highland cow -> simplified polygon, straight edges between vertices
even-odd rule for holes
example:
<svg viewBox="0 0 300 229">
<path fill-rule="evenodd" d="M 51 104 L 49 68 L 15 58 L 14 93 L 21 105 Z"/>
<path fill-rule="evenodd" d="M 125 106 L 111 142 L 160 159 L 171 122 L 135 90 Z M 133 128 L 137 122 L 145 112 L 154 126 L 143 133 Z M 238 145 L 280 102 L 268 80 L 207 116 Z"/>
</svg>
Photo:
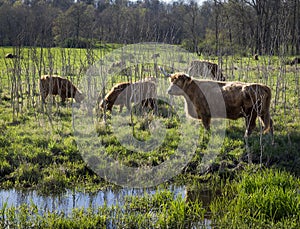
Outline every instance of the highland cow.
<svg viewBox="0 0 300 229">
<path fill-rule="evenodd" d="M 74 98 L 79 104 L 84 98 L 84 96 L 80 90 L 74 86 L 72 82 L 69 80 L 60 76 L 56 75 L 42 75 L 40 81 L 40 91 L 43 103 L 46 99 L 48 95 L 48 94 L 53 95 L 59 95 L 61 98 L 61 102 L 65 102 L 67 98 Z"/>
<path fill-rule="evenodd" d="M 184 96 L 186 102 L 187 114 L 196 119 L 201 119 L 204 126 L 208 131 L 210 127 L 211 118 L 225 118 L 235 120 L 239 118 L 244 117 L 246 121 L 246 126 L 245 137 L 248 137 L 252 132 L 256 124 L 256 119 L 258 116 L 264 127 L 263 132 L 270 131 L 273 137 L 273 122 L 270 116 L 270 111 L 271 91 L 269 87 L 265 85 L 256 83 L 230 82 L 226 82 L 207 80 L 195 80 L 183 73 L 176 73 L 171 75 L 170 76 L 171 85 L 168 90 L 168 94 L 180 96 Z"/>
<path fill-rule="evenodd" d="M 300 64 L 300 58 L 299 57 L 295 57 L 291 62 L 290 60 L 290 64 L 291 66 L 295 65 Z"/>
<path fill-rule="evenodd" d="M 112 111 L 112 106 L 116 105 L 120 106 L 120 111 L 121 113 L 124 106 L 128 109 L 126 110 L 131 110 L 131 103 L 142 103 L 142 106 L 147 107 L 154 109 L 155 105 L 156 90 L 156 86 L 154 82 L 150 80 L 144 80 L 133 83 L 125 82 L 116 84 L 106 95 L 102 101 L 99 97 L 98 103 L 100 101 L 100 109 Z"/>
<path fill-rule="evenodd" d="M 9 53 L 5 55 L 5 58 L 10 59 L 18 58 L 18 56 L 14 54 L 10 53 Z"/>
</svg>

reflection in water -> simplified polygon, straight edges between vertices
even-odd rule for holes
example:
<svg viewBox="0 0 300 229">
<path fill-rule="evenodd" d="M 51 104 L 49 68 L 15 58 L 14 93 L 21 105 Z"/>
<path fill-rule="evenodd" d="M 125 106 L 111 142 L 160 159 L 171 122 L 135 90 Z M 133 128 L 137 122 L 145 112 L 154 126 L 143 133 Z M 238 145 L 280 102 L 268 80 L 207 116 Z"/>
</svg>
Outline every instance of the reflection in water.
<svg viewBox="0 0 300 229">
<path fill-rule="evenodd" d="M 66 215 L 71 214 L 73 209 L 78 208 L 85 208 L 83 209 L 91 208 L 95 209 L 105 204 L 108 206 L 116 205 L 123 206 L 126 196 L 142 196 L 146 194 L 155 194 L 155 193 L 166 189 L 129 189 L 123 188 L 125 189 L 111 190 L 113 189 L 102 190 L 96 193 L 87 193 L 69 190 L 63 194 L 58 196 L 41 196 L 35 191 L 21 191 L 13 189 L 7 190 L 0 190 L 0 209 L 4 207 L 5 204 L 7 204 L 6 208 L 13 206 L 17 207 L 23 204 L 29 205 L 32 204 L 36 205 L 41 215 L 45 212 L 53 212 L 60 213 L 62 212 Z M 174 186 L 170 185 L 168 189 L 174 193 L 175 197 L 180 196 L 187 201 L 201 201 L 207 210 L 213 196 L 210 191 L 202 191 L 198 189 L 191 188 L 188 186 Z M 211 228 L 211 222 L 209 218 L 209 212 L 207 212 L 204 221 L 194 222 L 190 226 L 194 228 Z"/>
<path fill-rule="evenodd" d="M 92 208 L 96 208 L 105 204 L 108 206 L 119 204 L 117 205 L 123 205 L 126 196 L 142 196 L 146 193 L 149 194 L 153 194 L 161 189 L 125 189 L 113 190 L 109 189 L 100 191 L 96 193 L 87 193 L 69 190 L 63 194 L 58 196 L 43 196 L 39 195 L 36 191 L 21 191 L 13 189 L 7 190 L 0 190 L 0 210 L 6 202 L 7 207 L 15 206 L 15 207 L 19 206 L 23 204 L 29 205 L 32 203 L 37 206 L 37 207 L 41 213 L 46 212 L 63 212 L 66 214 L 70 214 L 74 208 L 82 208 L 86 209 L 90 207 Z M 178 187 L 172 186 L 168 189 L 176 195 L 180 195 L 184 198 L 185 188 L 182 186 Z"/>
<path fill-rule="evenodd" d="M 213 193 L 212 190 L 206 189 L 201 190 L 193 187 L 187 186 L 185 189 L 185 195 L 184 193 L 185 199 L 188 202 L 202 201 L 202 206 L 207 209 L 209 206 L 212 200 L 218 193 Z"/>
<path fill-rule="evenodd" d="M 185 192 L 184 194 L 186 203 L 187 202 L 194 202 L 198 201 L 202 202 L 202 206 L 206 211 L 204 215 L 206 222 L 208 222 L 208 226 L 210 223 L 209 219 L 211 218 L 210 204 L 212 200 L 216 197 L 221 195 L 222 194 L 218 191 L 213 192 L 212 190 L 206 189 L 200 189 L 196 187 L 186 186 L 185 188 Z"/>
</svg>

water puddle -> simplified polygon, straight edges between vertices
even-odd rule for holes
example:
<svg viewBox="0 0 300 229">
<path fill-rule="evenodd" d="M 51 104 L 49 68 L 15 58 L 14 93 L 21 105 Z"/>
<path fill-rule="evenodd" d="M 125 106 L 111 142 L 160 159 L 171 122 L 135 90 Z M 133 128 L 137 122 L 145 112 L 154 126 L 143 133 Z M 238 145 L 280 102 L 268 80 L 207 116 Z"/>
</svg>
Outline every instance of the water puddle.
<svg viewBox="0 0 300 229">
<path fill-rule="evenodd" d="M 34 191 L 22 191 L 14 189 L 6 190 L 0 190 L 0 210 L 6 205 L 6 209 L 13 206 L 18 207 L 24 204 L 29 205 L 34 204 L 39 210 L 40 214 L 47 212 L 63 213 L 66 215 L 71 214 L 73 209 L 77 208 L 84 209 L 92 208 L 96 209 L 105 204 L 108 206 L 117 205 L 121 206 L 124 205 L 126 196 L 144 196 L 146 193 L 151 195 L 164 189 L 131 189 L 126 188 L 122 189 L 116 190 L 109 189 L 100 191 L 96 193 L 87 193 L 69 190 L 60 195 L 54 196 L 43 196 Z M 174 193 L 175 197 L 180 196 L 187 201 L 201 200 L 204 208 L 208 207 L 212 197 L 209 192 L 202 192 L 195 190 L 190 190 L 185 186 L 169 186 L 168 190 Z M 204 221 L 198 223 L 200 225 L 205 225 L 205 228 L 211 228 L 211 224 L 210 219 L 205 217 Z M 198 225 L 196 221 L 194 225 Z"/>
<path fill-rule="evenodd" d="M 121 206 L 123 205 L 126 196 L 142 196 L 146 194 L 153 194 L 160 190 L 158 189 L 125 189 L 113 190 L 110 189 L 106 190 L 102 190 L 96 193 L 87 193 L 69 190 L 62 194 L 57 196 L 44 196 L 40 195 L 35 191 L 22 191 L 14 189 L 6 190 L 0 190 L 0 209 L 3 208 L 4 204 L 7 204 L 7 207 L 15 206 L 16 207 L 20 206 L 23 204 L 29 205 L 32 204 L 36 205 L 38 209 L 42 212 L 63 212 L 67 214 L 71 213 L 73 208 L 82 208 L 86 209 L 90 207 L 96 208 L 105 204 L 108 206 L 116 205 L 117 204 Z M 177 187 L 172 186 L 168 189 L 176 195 L 181 195 L 184 199 L 185 191 L 185 186 Z"/>
</svg>

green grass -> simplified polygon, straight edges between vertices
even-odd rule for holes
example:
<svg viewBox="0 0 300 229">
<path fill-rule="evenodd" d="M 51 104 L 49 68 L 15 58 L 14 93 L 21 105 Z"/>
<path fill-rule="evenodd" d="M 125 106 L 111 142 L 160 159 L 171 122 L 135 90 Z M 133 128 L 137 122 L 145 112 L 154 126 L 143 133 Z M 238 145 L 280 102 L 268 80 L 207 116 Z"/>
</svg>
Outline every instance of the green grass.
<svg viewBox="0 0 300 229">
<path fill-rule="evenodd" d="M 221 197 L 215 200 L 211 205 L 212 214 L 213 216 L 215 225 L 222 225 L 221 227 L 240 228 L 248 227 L 255 228 L 285 228 L 286 225 L 290 228 L 298 228 L 298 225 L 300 218 L 299 210 L 300 206 L 300 200 L 299 196 L 300 180 L 294 177 L 288 173 L 276 170 L 267 169 L 265 170 L 249 169 L 238 176 L 240 177 L 230 183 L 228 182 Z"/>
</svg>

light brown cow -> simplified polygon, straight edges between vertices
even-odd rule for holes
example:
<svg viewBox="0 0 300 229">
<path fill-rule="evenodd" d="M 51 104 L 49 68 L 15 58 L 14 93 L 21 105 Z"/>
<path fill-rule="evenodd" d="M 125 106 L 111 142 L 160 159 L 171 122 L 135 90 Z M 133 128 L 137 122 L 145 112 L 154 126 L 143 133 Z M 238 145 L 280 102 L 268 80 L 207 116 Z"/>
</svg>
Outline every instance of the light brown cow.
<svg viewBox="0 0 300 229">
<path fill-rule="evenodd" d="M 272 137 L 273 135 L 273 122 L 270 116 L 270 111 L 271 91 L 269 87 L 265 85 L 256 83 L 230 82 L 226 82 L 207 80 L 195 80 L 183 73 L 177 73 L 170 75 L 171 84 L 168 90 L 168 94 L 180 96 L 184 96 L 186 102 L 187 108 L 186 112 L 192 117 L 196 119 L 201 119 L 204 126 L 209 131 L 211 118 L 226 118 L 235 120 L 239 118 L 244 117 L 246 121 L 246 126 L 245 137 L 248 137 L 252 132 L 255 127 L 256 118 L 258 116 L 264 127 L 264 133 L 270 130 Z"/>
<path fill-rule="evenodd" d="M 153 110 L 155 108 L 156 88 L 155 82 L 151 80 L 145 79 L 147 80 L 140 81 L 133 83 L 125 82 L 119 83 L 112 87 L 112 89 L 107 93 L 105 97 L 100 103 L 100 108 L 103 110 L 107 110 L 112 111 L 112 106 L 116 105 L 120 106 L 120 113 L 125 105 L 128 110 L 131 110 L 131 103 L 142 103 L 142 106 L 149 107 Z"/>
<path fill-rule="evenodd" d="M 72 82 L 67 79 L 57 75 L 42 75 L 40 81 L 40 91 L 43 103 L 45 100 L 48 95 L 48 94 L 53 95 L 59 95 L 61 98 L 62 102 L 65 102 L 66 98 L 74 98 L 79 104 L 84 98 L 84 96 L 82 92 L 74 86 Z"/>
<path fill-rule="evenodd" d="M 225 81 L 225 78 L 222 73 L 217 64 L 213 63 L 209 61 L 193 60 L 190 65 L 188 73 L 190 77 L 195 77 L 210 78 L 214 80 Z"/>
</svg>

